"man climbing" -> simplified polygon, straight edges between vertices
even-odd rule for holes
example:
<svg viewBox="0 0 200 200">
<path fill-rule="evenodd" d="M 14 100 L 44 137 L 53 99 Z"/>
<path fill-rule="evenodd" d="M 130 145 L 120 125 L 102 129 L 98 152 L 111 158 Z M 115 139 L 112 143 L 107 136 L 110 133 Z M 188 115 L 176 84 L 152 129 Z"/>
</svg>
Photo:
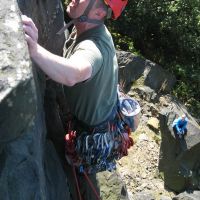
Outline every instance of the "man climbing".
<svg viewBox="0 0 200 200">
<path fill-rule="evenodd" d="M 184 113 L 182 116 L 174 120 L 172 125 L 174 133 L 177 139 L 178 138 L 184 138 L 184 137 L 187 133 L 187 125 L 188 119 Z"/>
<path fill-rule="evenodd" d="M 107 163 L 106 158 L 110 158 L 109 156 L 113 148 L 119 149 L 119 144 L 112 141 L 116 136 L 115 141 L 120 141 L 122 147 L 119 152 L 115 153 L 116 159 L 123 155 L 127 154 L 127 148 L 133 144 L 129 140 L 128 133 L 131 131 L 121 123 L 116 122 L 112 124 L 113 120 L 116 120 L 117 88 L 118 80 L 118 65 L 112 38 L 104 23 L 105 19 L 110 17 L 117 19 L 125 7 L 128 0 L 72 0 L 67 7 L 66 11 L 72 20 L 67 26 L 74 24 L 73 30 L 65 44 L 64 57 L 60 57 L 51 53 L 38 44 L 38 31 L 32 20 L 26 16 L 22 16 L 23 27 L 25 32 L 25 37 L 28 44 L 29 52 L 32 59 L 49 77 L 55 81 L 64 85 L 64 90 L 69 104 L 70 112 L 73 116 L 71 121 L 68 124 L 69 132 L 66 136 L 67 150 L 67 158 L 69 162 L 76 162 L 69 156 L 72 155 L 75 157 L 74 152 L 74 139 L 84 131 L 88 133 L 96 133 L 91 140 L 88 134 L 76 142 L 76 149 L 83 151 L 85 153 L 79 152 L 83 157 L 86 153 L 85 162 L 92 164 L 95 166 L 92 170 L 99 171 L 104 167 L 106 169 L 111 169 L 115 167 L 112 163 Z M 87 195 L 86 188 L 83 192 L 87 199 L 97 199 Z M 91 141 L 95 142 L 96 145 L 95 150 Z M 106 134 L 97 134 L 103 130 Z M 107 134 L 107 131 L 114 133 L 112 134 Z M 117 131 L 120 135 L 115 136 Z M 123 138 L 123 143 L 120 139 L 118 138 Z M 113 126 L 117 124 L 120 127 Z M 73 197 L 75 200 L 79 197 Z M 72 127 L 75 131 L 71 131 Z M 62 29 L 59 33 L 62 34 Z"/>
<path fill-rule="evenodd" d="M 75 27 L 68 41 L 71 45 L 64 53 L 64 58 L 51 53 L 38 44 L 38 32 L 36 27 L 32 20 L 26 16 L 22 16 L 23 25 L 30 55 L 34 62 L 53 80 L 66 86 L 65 88 L 67 97 L 70 105 L 70 111 L 80 120 L 89 125 L 94 125 L 99 124 L 107 119 L 117 101 L 117 89 L 116 91 L 118 80 L 118 66 L 113 43 L 112 38 L 110 34 L 103 23 L 108 14 L 110 9 L 112 9 L 112 15 L 115 20 L 118 17 L 128 1 L 116 0 L 111 1 L 95 0 L 73 0 L 67 7 L 67 12 Z M 67 41 L 65 45 L 67 47 Z"/>
</svg>

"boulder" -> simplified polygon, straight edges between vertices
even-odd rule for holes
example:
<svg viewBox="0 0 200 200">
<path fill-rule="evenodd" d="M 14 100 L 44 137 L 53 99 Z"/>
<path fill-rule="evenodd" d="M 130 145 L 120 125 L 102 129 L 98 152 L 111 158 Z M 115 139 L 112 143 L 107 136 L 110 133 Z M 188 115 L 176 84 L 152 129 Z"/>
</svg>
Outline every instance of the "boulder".
<svg viewBox="0 0 200 200">
<path fill-rule="evenodd" d="M 138 96 L 142 99 L 149 102 L 153 102 L 157 99 L 157 95 L 155 91 L 149 87 L 147 86 L 138 86 L 140 87 L 132 88 L 130 92 L 137 93 Z"/>
<path fill-rule="evenodd" d="M 156 198 L 149 192 L 141 192 L 134 194 L 132 198 L 134 199 L 132 200 L 155 200 Z"/>
<path fill-rule="evenodd" d="M 143 80 L 138 83 L 149 87 L 157 92 L 170 92 L 176 81 L 175 76 L 171 74 L 165 70 L 160 66 L 146 59 L 144 59 L 129 52 L 122 51 L 118 51 L 117 54 L 118 61 L 119 65 L 119 77 L 120 83 L 124 86 L 125 90 L 129 91 L 134 82 L 136 82 L 139 78 Z"/>
<path fill-rule="evenodd" d="M 173 198 L 172 200 L 199 200 L 200 198 L 200 191 L 192 191 L 188 192 L 185 192 L 181 193 Z"/>
<path fill-rule="evenodd" d="M 159 119 L 160 121 L 160 126 L 162 138 L 160 153 L 159 170 L 164 173 L 164 177 L 165 185 L 172 190 L 177 192 L 181 192 L 188 189 L 200 189 L 200 159 L 199 155 L 200 149 L 200 130 L 199 126 L 192 116 L 187 112 L 184 106 L 179 103 L 175 102 L 168 107 L 161 110 Z M 178 116 L 179 116 L 183 113 L 186 114 L 189 120 L 187 128 L 188 128 L 188 132 L 187 136 L 183 139 L 177 139 L 174 135 L 172 127 L 173 120 Z"/>
<path fill-rule="evenodd" d="M 172 198 L 170 197 L 166 197 L 168 196 L 161 195 L 160 198 L 160 200 L 172 200 Z"/>
<path fill-rule="evenodd" d="M 97 174 L 98 185 L 99 185 L 101 195 L 101 199 L 110 200 L 114 200 L 118 199 L 123 200 L 129 200 L 128 192 L 127 191 L 126 187 L 121 178 L 118 172 L 111 172 L 105 171 L 107 172 L 101 172 Z"/>
<path fill-rule="evenodd" d="M 147 123 L 147 124 L 150 128 L 151 129 L 155 131 L 156 132 L 160 131 L 159 130 L 159 120 L 157 118 L 153 117 L 149 119 Z"/>
</svg>

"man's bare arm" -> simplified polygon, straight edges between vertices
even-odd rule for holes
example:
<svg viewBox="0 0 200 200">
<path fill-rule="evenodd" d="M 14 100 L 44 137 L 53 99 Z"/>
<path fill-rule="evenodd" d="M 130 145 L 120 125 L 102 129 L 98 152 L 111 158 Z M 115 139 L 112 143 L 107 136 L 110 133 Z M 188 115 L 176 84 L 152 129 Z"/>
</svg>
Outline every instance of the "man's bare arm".
<svg viewBox="0 0 200 200">
<path fill-rule="evenodd" d="M 92 67 L 89 61 L 88 61 L 82 57 L 82 58 L 74 56 L 70 59 L 67 59 L 53 54 L 42 47 L 37 43 L 38 37 L 38 33 L 37 29 L 35 25 L 31 19 L 25 16 L 22 16 L 23 27 L 25 32 L 25 37 L 28 44 L 29 51 L 30 55 L 34 62 L 36 62 L 41 69 L 52 79 L 57 82 L 61 83 L 68 86 L 72 86 L 79 82 L 85 81 L 86 80 L 91 77 L 92 71 Z"/>
</svg>

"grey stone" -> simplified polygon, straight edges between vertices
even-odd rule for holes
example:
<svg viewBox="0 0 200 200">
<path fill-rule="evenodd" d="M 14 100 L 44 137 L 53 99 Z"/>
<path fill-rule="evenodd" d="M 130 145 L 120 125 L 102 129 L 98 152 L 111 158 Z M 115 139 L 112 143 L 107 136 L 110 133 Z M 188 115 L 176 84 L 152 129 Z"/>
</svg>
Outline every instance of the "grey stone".
<svg viewBox="0 0 200 200">
<path fill-rule="evenodd" d="M 155 197 L 149 192 L 140 192 L 133 195 L 133 200 L 155 200 Z"/>
<path fill-rule="evenodd" d="M 21 1 L 9 0 L 7 1 L 1 1 L 0 16 L 0 39 L 1 43 L 0 54 L 0 144 L 0 198 L 4 200 L 14 200 L 45 199 L 70 199 L 70 195 L 68 189 L 68 184 L 66 180 L 66 175 L 61 164 L 54 147 L 46 138 L 46 129 L 44 111 L 43 107 L 46 82 L 46 78 L 43 74 L 30 60 L 26 43 L 24 39 L 24 34 L 22 28 L 19 7 L 22 13 L 32 17 L 39 29 L 39 42 L 54 53 L 61 54 L 64 40 L 64 35 L 57 39 L 55 33 L 64 24 L 63 15 L 61 4 L 58 0 L 40 1 Z"/>
<path fill-rule="evenodd" d="M 128 52 L 120 51 L 118 51 L 117 54 L 119 65 L 119 79 L 121 83 L 122 84 L 123 84 L 126 90 L 129 91 L 133 83 L 134 82 L 138 79 L 142 77 L 143 77 L 143 83 L 144 85 L 149 87 L 154 90 L 158 93 L 167 92 L 171 91 L 171 90 L 174 85 L 176 81 L 175 76 L 171 74 L 166 71 L 160 66 L 148 60 L 146 60 L 138 56 L 136 56 Z"/>
<path fill-rule="evenodd" d="M 0 12 L 0 39 L 1 43 L 0 56 L 0 73 L 1 71 L 0 80 L 1 87 L 0 94 L 0 128 L 1 132 L 0 137 L 0 143 L 5 143 L 11 141 L 15 139 L 22 134 L 23 130 L 33 121 L 35 117 L 36 107 L 36 96 L 34 92 L 35 88 L 33 79 L 33 75 L 31 72 L 31 62 L 30 62 L 25 42 L 23 38 L 22 29 L 20 25 L 20 18 L 17 12 L 18 7 L 15 1 L 10 1 L 10 5 L 8 2 L 3 2 L 3 8 Z M 14 127 L 12 131 L 10 127 Z M 27 90 L 23 89 L 27 87 Z"/>
<path fill-rule="evenodd" d="M 159 120 L 157 118 L 153 117 L 149 119 L 147 123 L 147 125 L 152 129 L 156 131 L 154 132 L 157 132 L 159 128 Z"/>
<path fill-rule="evenodd" d="M 200 185 L 199 186 L 200 180 L 199 176 L 200 162 L 199 156 L 200 148 L 200 129 L 194 118 L 193 119 L 180 103 L 178 104 L 172 104 L 170 109 L 165 108 L 161 110 L 159 120 L 160 118 L 160 126 L 162 138 L 161 147 L 161 155 L 159 163 L 159 170 L 164 172 L 164 177 L 165 185 L 172 190 L 177 192 L 181 192 L 187 189 L 199 189 Z M 175 137 L 172 128 L 172 123 L 174 119 L 179 116 L 184 112 L 188 116 L 189 120 L 187 128 L 188 128 L 188 132 L 187 136 L 183 139 L 179 139 Z"/>
<path fill-rule="evenodd" d="M 118 172 L 116 171 L 117 172 L 113 171 L 115 172 L 101 172 L 97 174 L 97 178 L 100 190 L 101 196 L 102 199 L 109 200 L 113 200 L 117 199 L 124 200 L 129 200 L 128 192 L 127 191 L 126 187 L 123 182 Z"/>
<path fill-rule="evenodd" d="M 200 198 L 200 191 L 192 191 L 190 192 L 184 192 L 174 197 L 172 200 L 199 200 Z"/>
<path fill-rule="evenodd" d="M 154 90 L 147 86 L 140 86 L 134 89 L 140 97 L 141 98 L 146 101 L 150 102 L 155 100 L 157 96 L 157 95 Z"/>
<path fill-rule="evenodd" d="M 172 198 L 167 196 L 161 195 L 160 198 L 160 200 L 172 200 Z"/>
</svg>

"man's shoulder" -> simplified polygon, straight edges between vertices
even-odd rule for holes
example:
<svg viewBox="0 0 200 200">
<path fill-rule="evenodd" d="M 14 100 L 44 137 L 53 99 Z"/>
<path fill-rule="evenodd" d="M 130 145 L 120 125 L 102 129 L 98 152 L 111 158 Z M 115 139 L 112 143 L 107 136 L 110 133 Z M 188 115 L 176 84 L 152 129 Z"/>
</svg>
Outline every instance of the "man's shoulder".
<svg viewBox="0 0 200 200">
<path fill-rule="evenodd" d="M 87 39 L 82 41 L 76 46 L 75 51 L 85 50 L 85 52 L 91 52 L 93 54 L 97 55 L 101 55 L 101 52 L 98 46 L 94 41 L 90 39 Z"/>
<path fill-rule="evenodd" d="M 86 39 L 82 41 L 77 45 L 78 47 L 85 46 L 89 48 L 91 47 L 92 49 L 92 47 L 96 47 L 95 42 L 94 40 L 90 39 Z"/>
</svg>

